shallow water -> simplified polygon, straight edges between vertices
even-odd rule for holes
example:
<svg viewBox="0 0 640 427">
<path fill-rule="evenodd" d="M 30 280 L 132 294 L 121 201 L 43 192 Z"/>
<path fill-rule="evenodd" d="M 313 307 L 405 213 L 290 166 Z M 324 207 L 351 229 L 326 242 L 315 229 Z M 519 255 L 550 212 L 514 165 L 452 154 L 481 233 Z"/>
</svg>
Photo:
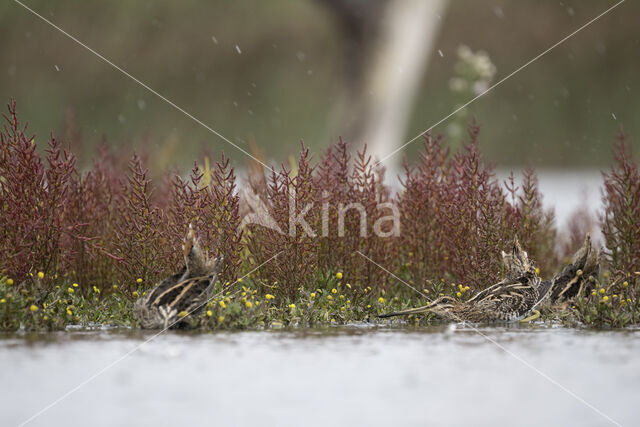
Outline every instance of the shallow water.
<svg viewBox="0 0 640 427">
<path fill-rule="evenodd" d="M 637 425 L 636 405 L 640 400 L 640 330 L 593 331 L 531 325 L 473 328 L 467 326 L 385 327 L 354 325 L 335 328 L 200 334 L 168 332 L 144 344 L 153 334 L 136 331 L 75 331 L 38 335 L 0 335 L 0 399 L 2 426 L 18 425 L 101 370 L 106 370 L 28 423 L 35 426 L 116 425 L 163 426 L 185 426 L 198 424 L 251 426 L 260 425 L 296 426 L 355 425 L 380 426 L 411 425 L 563 425 L 590 426 L 613 425 L 606 417 L 589 407 L 588 403 L 623 425 Z"/>
</svg>

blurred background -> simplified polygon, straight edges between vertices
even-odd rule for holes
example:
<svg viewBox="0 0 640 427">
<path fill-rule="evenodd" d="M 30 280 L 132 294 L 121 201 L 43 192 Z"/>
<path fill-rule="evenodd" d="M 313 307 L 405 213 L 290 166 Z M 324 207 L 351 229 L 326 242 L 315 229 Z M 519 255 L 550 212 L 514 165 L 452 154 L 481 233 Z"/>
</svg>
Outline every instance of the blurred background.
<svg viewBox="0 0 640 427">
<path fill-rule="evenodd" d="M 279 162 L 298 151 L 301 139 L 316 153 L 342 135 L 356 146 L 367 142 L 377 157 L 383 157 L 614 4 L 611 0 L 574 1 L 538 0 L 399 0 L 207 1 L 112 1 L 106 2 L 23 0 L 27 5 L 243 148 L 257 147 L 267 159 Z M 621 124 L 632 137 L 639 134 L 640 92 L 640 34 L 637 30 L 640 3 L 627 1 L 433 130 L 450 137 L 451 145 L 459 144 L 467 122 L 475 116 L 482 127 L 480 137 L 483 154 L 500 168 L 520 168 L 529 164 L 542 168 L 595 170 L 609 165 L 611 140 Z M 20 115 L 41 138 L 53 131 L 71 141 L 81 135 L 80 162 L 89 163 L 102 136 L 114 146 L 137 146 L 145 141 L 154 151 L 155 168 L 187 167 L 206 150 L 217 157 L 222 150 L 242 165 L 248 159 L 234 148 L 14 2 L 9 0 L 0 4 L 0 101 L 16 98 Z M 421 144 L 416 141 L 386 164 L 394 169 L 404 156 L 413 157 Z"/>
</svg>

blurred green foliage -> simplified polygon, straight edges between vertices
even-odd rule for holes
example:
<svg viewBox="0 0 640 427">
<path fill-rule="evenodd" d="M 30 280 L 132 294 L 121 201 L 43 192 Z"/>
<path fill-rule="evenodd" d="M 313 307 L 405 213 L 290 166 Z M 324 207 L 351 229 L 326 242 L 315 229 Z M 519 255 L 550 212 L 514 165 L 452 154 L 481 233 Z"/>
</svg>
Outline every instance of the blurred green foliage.
<svg viewBox="0 0 640 427">
<path fill-rule="evenodd" d="M 340 126 L 329 126 L 336 100 L 345 89 L 344 37 L 334 19 L 318 1 L 261 1 L 105 2 L 25 0 L 30 7 L 245 149 L 253 141 L 267 157 L 281 160 L 298 150 L 300 138 L 315 152 L 338 138 Z M 637 17 L 640 13 L 640 2 L 626 2 L 470 106 L 469 115 L 476 116 L 483 127 L 483 151 L 489 160 L 508 167 L 529 164 L 540 166 L 597 167 L 610 163 L 610 141 L 621 122 L 632 136 L 640 134 L 640 123 L 633 119 L 640 114 Z M 23 117 L 31 117 L 30 129 L 44 138 L 54 128 L 64 137 L 64 122 L 71 110 L 86 145 L 74 148 L 85 165 L 94 154 L 97 141 L 104 135 L 114 144 L 140 144 L 146 134 L 153 147 L 175 146 L 163 167 L 175 162 L 183 168 L 204 149 L 234 154 L 235 149 L 17 4 L 9 1 L 0 4 L 0 101 L 5 102 L 12 96 L 18 100 Z M 449 88 L 456 60 L 456 49 L 462 44 L 486 51 L 497 68 L 496 82 L 612 5 L 612 1 L 594 0 L 589 2 L 537 0 L 502 1 L 451 0 L 407 132 L 406 141 L 450 113 L 459 102 Z M 415 142 L 405 153 L 410 156 L 421 145 Z M 446 121 L 436 131 L 445 132 Z"/>
</svg>

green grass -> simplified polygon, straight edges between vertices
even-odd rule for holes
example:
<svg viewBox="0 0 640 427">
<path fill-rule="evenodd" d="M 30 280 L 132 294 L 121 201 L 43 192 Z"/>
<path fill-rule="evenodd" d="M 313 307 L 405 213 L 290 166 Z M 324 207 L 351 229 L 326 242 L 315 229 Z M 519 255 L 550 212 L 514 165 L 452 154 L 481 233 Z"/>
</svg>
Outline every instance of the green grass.
<svg viewBox="0 0 640 427">
<path fill-rule="evenodd" d="M 202 311 L 189 317 L 190 326 L 199 330 L 228 330 L 335 325 L 366 321 L 384 324 L 401 322 L 427 324 L 440 322 L 434 315 L 424 314 L 382 321 L 376 318 L 380 314 L 425 304 L 425 298 L 400 283 L 388 291 L 367 287 L 358 288 L 328 273 L 316 277 L 314 290 L 300 288 L 295 300 L 276 296 L 272 288 L 250 277 L 232 285 L 216 283 L 213 297 Z M 0 330 L 61 330 L 71 325 L 90 328 L 105 325 L 114 327 L 139 328 L 133 314 L 133 304 L 151 285 L 141 282 L 131 287 L 131 292 L 115 285 L 106 292 L 94 287 L 71 283 L 64 277 L 56 279 L 51 291 L 44 294 L 38 290 L 41 279 L 36 272 L 31 280 L 18 284 L 6 277 L 0 279 Z M 594 293 L 561 306 L 542 308 L 543 316 L 541 321 L 581 327 L 622 327 L 637 324 L 640 317 L 640 303 L 631 290 L 640 278 L 637 273 L 612 280 L 605 272 L 597 283 Z M 420 292 L 431 296 L 445 294 L 466 300 L 471 296 L 469 291 L 457 284 L 446 284 L 441 281 L 432 283 Z"/>
</svg>

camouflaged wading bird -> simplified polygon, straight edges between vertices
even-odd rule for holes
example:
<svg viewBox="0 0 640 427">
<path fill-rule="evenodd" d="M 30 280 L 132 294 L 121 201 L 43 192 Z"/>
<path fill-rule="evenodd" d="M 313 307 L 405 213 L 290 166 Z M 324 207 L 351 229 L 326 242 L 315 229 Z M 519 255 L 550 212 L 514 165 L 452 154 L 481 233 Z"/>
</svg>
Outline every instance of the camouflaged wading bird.
<svg viewBox="0 0 640 427">
<path fill-rule="evenodd" d="M 183 245 L 185 265 L 179 272 L 163 280 L 160 284 L 137 300 L 134 306 L 134 313 L 144 329 L 163 329 L 181 325 L 186 317 L 201 310 L 211 296 L 218 272 L 222 264 L 223 257 L 209 258 L 207 252 L 201 248 L 191 224 Z"/>
<path fill-rule="evenodd" d="M 571 263 L 565 266 L 561 272 L 552 279 L 552 288 L 550 298 L 551 302 L 556 303 L 564 302 L 572 299 L 578 295 L 583 295 L 591 291 L 598 276 L 600 268 L 599 263 L 599 251 L 592 246 L 590 234 L 587 234 L 582 247 L 576 252 Z"/>
<path fill-rule="evenodd" d="M 541 281 L 537 274 L 536 269 L 529 259 L 527 254 L 515 238 L 511 253 L 506 255 L 503 251 L 503 260 L 506 270 L 505 279 L 498 283 L 478 293 L 466 302 L 447 296 L 442 296 L 425 306 L 393 313 L 383 314 L 378 317 L 385 318 L 393 316 L 430 312 L 450 321 L 478 323 L 501 321 L 528 321 L 536 319 L 541 314 L 534 308 L 549 296 L 552 281 Z M 525 318 L 530 312 L 534 312 L 532 316 Z"/>
</svg>

